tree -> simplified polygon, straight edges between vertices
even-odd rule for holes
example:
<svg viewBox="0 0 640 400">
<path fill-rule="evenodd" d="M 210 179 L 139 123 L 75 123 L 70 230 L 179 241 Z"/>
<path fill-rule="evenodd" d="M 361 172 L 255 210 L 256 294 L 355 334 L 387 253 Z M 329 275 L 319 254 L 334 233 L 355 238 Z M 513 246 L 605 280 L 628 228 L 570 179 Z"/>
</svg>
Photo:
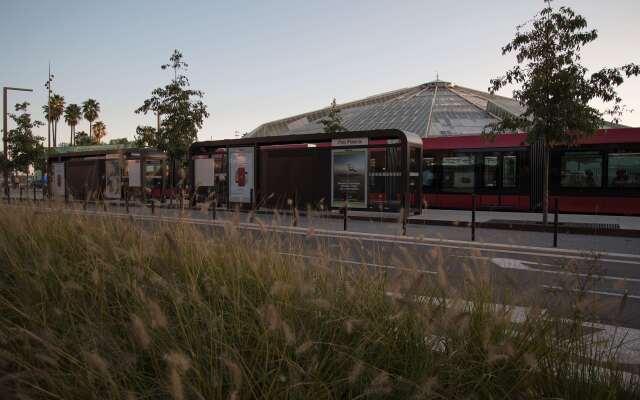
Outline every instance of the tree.
<svg viewBox="0 0 640 400">
<path fill-rule="evenodd" d="M 106 134 L 106 125 L 101 121 L 97 121 L 93 126 L 93 131 L 94 141 L 96 144 L 100 144 L 102 139 Z"/>
<path fill-rule="evenodd" d="M 43 125 L 40 121 L 30 119 L 32 114 L 28 113 L 29 102 L 23 102 L 15 105 L 16 114 L 10 114 L 11 120 L 15 123 L 16 127 L 7 131 L 7 144 L 8 160 L 2 160 L 2 168 L 4 172 L 19 172 L 28 173 L 31 165 L 35 168 L 42 168 L 45 154 L 43 143 L 44 137 L 34 136 L 33 129 Z"/>
<path fill-rule="evenodd" d="M 114 139 L 111 139 L 109 142 L 110 145 L 117 145 L 119 144 L 126 145 L 130 143 L 128 139 L 126 138 L 118 138 Z"/>
<path fill-rule="evenodd" d="M 160 66 L 164 70 L 170 68 L 174 73 L 173 81 L 161 88 L 157 88 L 152 91 L 151 97 L 143 102 L 145 103 L 134 112 L 146 114 L 150 112 L 159 114 L 160 118 L 159 128 L 151 141 L 159 150 L 167 152 L 171 160 L 171 164 L 174 168 L 176 160 L 185 160 L 189 147 L 197 138 L 198 129 L 202 128 L 203 120 L 209 116 L 206 105 L 201 100 L 204 95 L 202 91 L 191 89 L 189 81 L 183 73 L 189 65 L 183 61 L 183 54 L 175 49 L 170 58 L 170 63 Z"/>
<path fill-rule="evenodd" d="M 136 135 L 134 139 L 134 143 L 139 147 L 157 147 L 156 139 L 157 135 L 156 129 L 150 126 L 138 126 L 136 129 Z"/>
<path fill-rule="evenodd" d="M 43 106 L 43 110 L 46 118 L 48 120 L 52 123 L 52 131 L 53 147 L 57 147 L 57 128 L 58 122 L 60 118 L 65 110 L 65 101 L 63 96 L 56 94 L 50 97 L 48 105 Z"/>
<path fill-rule="evenodd" d="M 69 104 L 66 108 L 64 113 L 64 117 L 65 121 L 70 127 L 70 145 L 73 146 L 75 142 L 74 143 L 75 135 L 75 128 L 79 122 L 82 117 L 82 111 L 80 107 L 76 104 Z"/>
<path fill-rule="evenodd" d="M 348 130 L 342 126 L 342 119 L 340 115 L 341 110 L 338 107 L 336 103 L 336 99 L 334 98 L 331 103 L 328 114 L 324 119 L 320 120 L 320 122 L 324 127 L 324 132 L 329 133 L 346 132 Z"/>
<path fill-rule="evenodd" d="M 93 144 L 91 139 L 88 134 L 84 131 L 75 132 L 74 143 L 77 146 L 88 146 Z"/>
<path fill-rule="evenodd" d="M 616 124 L 625 108 L 615 88 L 623 83 L 625 77 L 637 76 L 640 72 L 640 67 L 632 63 L 620 67 L 606 68 L 592 74 L 580 62 L 582 48 L 597 39 L 598 35 L 596 29 L 587 29 L 587 21 L 568 7 L 553 8 L 550 0 L 546 0 L 547 5 L 530 21 L 517 27 L 516 36 L 502 48 L 503 56 L 514 51 L 518 63 L 501 76 L 491 80 L 489 90 L 492 94 L 508 85 L 515 85 L 519 88 L 513 91 L 513 97 L 526 109 L 522 115 L 515 117 L 507 117 L 495 124 L 488 127 L 486 132 L 490 137 L 500 133 L 523 131 L 527 133 L 529 143 L 542 143 L 544 149 L 543 190 L 543 223 L 548 222 L 549 168 L 549 149 L 555 146 L 575 144 L 578 139 L 594 134 L 603 124 L 605 114 Z M 592 100 L 599 100 L 605 103 L 613 103 L 611 108 L 602 112 L 589 105 Z"/>
<path fill-rule="evenodd" d="M 90 125 L 89 138 L 93 138 L 92 125 L 93 121 L 94 121 L 98 118 L 100 110 L 100 104 L 94 99 L 89 99 L 82 103 L 82 110 L 84 118 L 88 121 Z"/>
</svg>

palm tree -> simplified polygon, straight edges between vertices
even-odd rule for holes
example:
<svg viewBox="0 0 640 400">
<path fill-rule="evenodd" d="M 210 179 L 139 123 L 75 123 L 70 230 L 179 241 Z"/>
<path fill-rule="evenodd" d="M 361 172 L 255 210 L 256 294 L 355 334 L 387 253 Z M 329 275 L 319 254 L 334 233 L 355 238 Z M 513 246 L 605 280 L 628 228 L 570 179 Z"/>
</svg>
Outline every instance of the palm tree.
<svg viewBox="0 0 640 400">
<path fill-rule="evenodd" d="M 49 104 L 42 107 L 46 120 L 52 123 L 52 128 L 53 147 L 56 147 L 57 137 L 57 123 L 62 114 L 64 110 L 64 97 L 54 94 L 50 99 Z M 48 139 L 51 140 L 51 137 Z"/>
<path fill-rule="evenodd" d="M 75 145 L 75 128 L 79 121 L 82 117 L 82 111 L 80 107 L 76 104 L 69 104 L 65 110 L 64 116 L 65 122 L 71 127 L 70 134 L 70 145 L 73 146 Z"/>
<path fill-rule="evenodd" d="M 101 140 L 106 134 L 106 125 L 101 121 L 97 121 L 93 126 L 93 133 L 95 140 L 95 144 L 100 144 Z"/>
<path fill-rule="evenodd" d="M 63 115 L 65 107 L 65 102 L 64 97 L 54 93 L 50 100 L 48 117 L 50 117 L 53 124 L 53 147 L 57 147 L 57 125 L 60 118 Z"/>
<path fill-rule="evenodd" d="M 100 110 L 100 104 L 94 99 L 89 99 L 82 103 L 82 110 L 84 118 L 90 123 L 90 128 L 89 137 L 92 138 L 92 122 L 98 118 Z"/>
</svg>

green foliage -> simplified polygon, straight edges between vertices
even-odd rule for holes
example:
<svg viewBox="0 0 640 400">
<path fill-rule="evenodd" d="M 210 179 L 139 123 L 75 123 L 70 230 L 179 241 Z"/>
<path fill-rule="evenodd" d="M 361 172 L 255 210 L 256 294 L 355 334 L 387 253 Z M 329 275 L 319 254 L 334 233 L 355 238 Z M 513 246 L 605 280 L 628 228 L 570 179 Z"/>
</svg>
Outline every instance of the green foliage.
<svg viewBox="0 0 640 400">
<path fill-rule="evenodd" d="M 70 127 L 70 145 L 74 146 L 75 132 L 75 128 L 79 122 L 82 117 L 82 109 L 76 104 L 69 104 L 66 108 L 64 113 L 64 117 L 65 121 Z"/>
<path fill-rule="evenodd" d="M 130 143 L 128 139 L 126 138 L 117 138 L 115 139 L 111 139 L 108 144 L 112 145 L 117 144 L 128 144 Z"/>
<path fill-rule="evenodd" d="M 93 140 L 90 137 L 85 131 L 80 131 L 75 133 L 74 142 L 75 146 L 86 146 L 94 144 Z"/>
<path fill-rule="evenodd" d="M 134 141 L 138 147 L 148 147 L 157 148 L 158 144 L 156 141 L 158 137 L 156 129 L 150 126 L 138 126 L 136 129 L 136 135 Z"/>
<path fill-rule="evenodd" d="M 0 257 L 4 262 L 0 275 L 0 375 L 0 391 L 6 398 L 203 399 L 539 399 L 635 399 L 640 394 L 637 378 L 625 385 L 620 367 L 609 362 L 616 350 L 601 342 L 596 353 L 588 344 L 598 339 L 578 325 L 533 309 L 514 322 L 517 311 L 501 302 L 504 297 L 471 273 L 463 288 L 449 284 L 437 253 L 414 263 L 416 270 L 384 276 L 359 266 L 338 264 L 336 251 L 311 233 L 302 239 L 271 234 L 268 228 L 249 236 L 230 223 L 221 231 L 198 231 L 187 225 L 161 225 L 149 229 L 123 219 L 74 216 L 59 210 L 49 212 L 0 207 Z M 301 258 L 288 256 L 317 246 L 317 257 Z M 433 278 L 424 274 L 424 267 L 441 271 Z"/>
<path fill-rule="evenodd" d="M 161 69 L 173 69 L 174 77 L 171 83 L 161 88 L 154 89 L 150 98 L 144 101 L 143 105 L 137 109 L 135 113 L 159 113 L 161 118 L 160 129 L 154 134 L 154 138 L 146 143 L 152 142 L 159 150 L 167 152 L 172 159 L 184 159 L 190 146 L 197 138 L 197 132 L 202 126 L 204 119 L 209 116 L 206 105 L 201 100 L 204 94 L 202 91 L 190 89 L 189 79 L 181 73 L 189 66 L 182 60 L 183 54 L 175 49 L 168 64 L 162 65 Z"/>
<path fill-rule="evenodd" d="M 98 117 L 101 110 L 99 102 L 94 99 L 89 99 L 82 103 L 82 111 L 84 118 L 89 122 L 90 126 L 89 137 L 93 138 L 92 124 Z"/>
<path fill-rule="evenodd" d="M 102 139 L 106 134 L 107 133 L 106 129 L 106 125 L 105 123 L 101 121 L 97 121 L 93 126 L 93 135 L 94 141 L 96 144 L 100 144 Z"/>
<path fill-rule="evenodd" d="M 340 115 L 341 110 L 338 107 L 336 103 L 336 99 L 334 98 L 331 103 L 327 116 L 319 121 L 324 127 L 324 132 L 328 133 L 347 132 L 348 130 L 342 126 L 342 119 Z"/>
<path fill-rule="evenodd" d="M 10 171 L 28 173 L 30 164 L 37 169 L 41 169 L 43 165 L 44 155 L 44 149 L 42 143 L 44 138 L 34 135 L 33 129 L 43 125 L 42 122 L 31 119 L 31 115 L 28 111 L 29 102 L 15 104 L 15 111 L 20 114 L 9 114 L 11 120 L 15 123 L 16 127 L 7 131 L 7 147 L 9 160 L 2 160 L 2 168 Z"/>
<path fill-rule="evenodd" d="M 640 67 L 634 63 L 614 68 L 605 68 L 590 75 L 587 68 L 580 63 L 582 48 L 598 38 L 596 29 L 588 29 L 586 20 L 568 7 L 553 8 L 548 0 L 547 6 L 530 21 L 518 27 L 517 32 L 513 40 L 502 48 L 502 55 L 515 52 L 518 64 L 503 75 L 492 80 L 489 90 L 493 93 L 508 85 L 516 85 L 520 88 L 513 91 L 513 96 L 526 110 L 520 117 L 508 117 L 490 128 L 489 134 L 522 131 L 528 132 L 528 141 L 532 143 L 542 140 L 549 146 L 572 144 L 581 136 L 590 135 L 603 125 L 603 117 L 608 116 L 616 124 L 624 109 L 621 99 L 615 89 L 624 82 L 624 78 L 640 74 Z M 594 100 L 612 104 L 611 108 L 602 113 L 589 104 Z"/>
</svg>

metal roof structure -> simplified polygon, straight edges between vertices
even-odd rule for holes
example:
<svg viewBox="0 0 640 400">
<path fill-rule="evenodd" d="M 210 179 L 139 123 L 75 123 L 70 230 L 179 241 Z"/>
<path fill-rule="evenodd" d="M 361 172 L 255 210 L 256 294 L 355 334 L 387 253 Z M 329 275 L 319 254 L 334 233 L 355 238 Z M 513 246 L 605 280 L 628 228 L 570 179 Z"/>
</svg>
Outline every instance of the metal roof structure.
<svg viewBox="0 0 640 400">
<path fill-rule="evenodd" d="M 506 115 L 519 115 L 524 111 L 518 102 L 510 98 L 458 86 L 449 82 L 437 80 L 416 86 L 384 93 L 339 105 L 344 127 L 350 131 L 385 129 L 398 129 L 416 134 L 422 137 L 480 134 L 487 125 L 497 122 Z M 329 107 L 266 123 L 253 130 L 246 136 L 255 137 L 319 133 L 324 130 L 320 122 L 328 113 Z"/>
</svg>

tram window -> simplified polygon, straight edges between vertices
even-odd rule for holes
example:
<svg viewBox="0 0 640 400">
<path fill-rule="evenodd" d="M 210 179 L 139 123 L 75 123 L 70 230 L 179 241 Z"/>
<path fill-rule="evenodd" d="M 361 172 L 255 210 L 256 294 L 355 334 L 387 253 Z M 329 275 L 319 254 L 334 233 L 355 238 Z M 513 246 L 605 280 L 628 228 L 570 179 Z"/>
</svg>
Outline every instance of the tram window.
<svg viewBox="0 0 640 400">
<path fill-rule="evenodd" d="M 443 157 L 442 162 L 443 176 L 442 187 L 445 189 L 470 189 L 474 187 L 474 156 L 459 156 L 457 157 Z"/>
<path fill-rule="evenodd" d="M 423 169 L 422 178 L 424 187 L 433 187 L 434 179 L 434 158 L 423 158 Z"/>
<path fill-rule="evenodd" d="M 640 187 L 640 153 L 610 153 L 608 156 L 608 186 L 616 188 L 622 187 L 631 188 L 636 188 Z"/>
<path fill-rule="evenodd" d="M 483 181 L 484 187 L 496 187 L 498 180 L 498 156 L 485 156 L 483 163 Z"/>
<path fill-rule="evenodd" d="M 504 155 L 503 158 L 502 181 L 502 186 L 506 188 L 512 188 L 517 186 L 517 155 Z"/>
<path fill-rule="evenodd" d="M 561 187 L 602 187 L 602 158 L 599 152 L 567 152 L 561 158 Z"/>
<path fill-rule="evenodd" d="M 161 162 L 155 161 L 147 161 L 144 166 L 145 181 L 144 186 L 149 190 L 158 189 L 162 187 L 162 166 Z"/>
</svg>

